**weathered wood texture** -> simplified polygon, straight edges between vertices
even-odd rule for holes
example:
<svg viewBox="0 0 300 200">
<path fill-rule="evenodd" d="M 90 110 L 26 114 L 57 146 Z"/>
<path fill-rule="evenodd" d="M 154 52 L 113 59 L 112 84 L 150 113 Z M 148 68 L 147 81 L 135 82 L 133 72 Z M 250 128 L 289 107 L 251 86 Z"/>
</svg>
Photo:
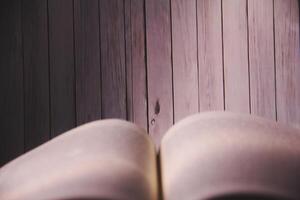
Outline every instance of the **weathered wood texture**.
<svg viewBox="0 0 300 200">
<path fill-rule="evenodd" d="M 51 112 L 51 137 L 54 137 L 74 127 L 76 123 L 75 86 L 74 50 L 73 21 L 73 0 L 52 0 L 48 1 L 49 13 L 49 52 L 50 74 L 50 94 Z"/>
<path fill-rule="evenodd" d="M 21 7 L 21 2 L 18 0 L 14 0 L 10 1 L 1 1 L 0 6 L 0 25 L 1 29 L 0 34 L 0 95 L 1 93 L 0 102 L 0 166 L 12 159 L 23 153 L 24 149 L 24 114 L 23 97 L 24 93 L 23 86 L 23 73 L 22 38 Z"/>
<path fill-rule="evenodd" d="M 224 110 L 224 86 L 223 73 L 222 40 L 222 12 L 221 0 L 208 1 L 206 0 L 197 0 L 197 8 L 198 45 L 199 77 L 199 107 L 200 111 Z"/>
<path fill-rule="evenodd" d="M 127 112 L 126 111 L 126 80 L 125 57 L 125 38 L 124 27 L 125 29 L 124 20 L 124 2 L 119 0 L 101 0 L 99 8 L 100 8 L 100 21 L 101 43 L 101 69 L 102 103 L 102 118 L 121 118 L 126 119 Z"/>
<path fill-rule="evenodd" d="M 277 106 L 277 116 L 278 120 L 287 123 L 300 123 L 300 61 L 300 43 L 299 36 L 300 38 L 299 25 L 299 8 L 297 5 L 297 0 L 282 1 L 278 0 L 274 0 L 275 36 L 275 44 L 276 72 Z"/>
<path fill-rule="evenodd" d="M 127 112 L 128 120 L 132 121 L 142 127 L 146 130 L 148 129 L 148 119 L 147 108 L 148 104 L 147 97 L 147 85 L 146 62 L 146 50 L 145 46 L 146 42 L 145 33 L 145 26 L 144 22 L 145 16 L 145 9 L 144 11 L 145 2 L 142 0 L 125 0 L 125 15 L 126 51 L 127 92 Z"/>
<path fill-rule="evenodd" d="M 21 1 L 13 0 L 0 2 L 0 84 L 0 130 L 0 165 L 28 150 L 73 127 L 87 122 L 103 118 L 120 118 L 129 120 L 148 130 L 157 146 L 165 132 L 173 123 L 193 113 L 214 110 L 228 110 L 236 112 L 251 113 L 286 123 L 300 124 L 300 60 L 299 9 L 297 0 L 122 0 L 37 0 Z"/>
<path fill-rule="evenodd" d="M 83 0 L 74 0 L 74 25 L 75 47 L 75 65 L 76 75 L 75 73 L 76 81 L 76 107 L 77 125 L 94 120 L 101 119 L 101 85 L 100 62 L 100 44 L 99 21 L 99 8 L 98 0 L 91 0 L 87 1 Z"/>
<path fill-rule="evenodd" d="M 147 63 L 148 85 L 148 101 L 149 133 L 153 138 L 156 144 L 159 146 L 160 140 L 164 133 L 173 123 L 173 97 L 172 74 L 172 59 L 171 55 L 172 51 L 171 44 L 171 22 L 170 1 L 168 0 L 160 1 L 162 0 L 146 0 L 146 27 L 147 49 Z"/>
<path fill-rule="evenodd" d="M 244 112 L 248 113 L 250 111 L 249 98 L 249 84 L 248 61 L 248 48 L 247 25 L 247 0 L 227 0 L 223 2 L 222 6 L 223 12 L 223 27 L 224 67 L 225 101 L 225 109 L 230 111 L 239 112 Z"/>
<path fill-rule="evenodd" d="M 249 47 L 249 67 L 251 107 L 251 113 L 266 117 L 272 119 L 276 119 L 275 90 L 275 73 L 274 52 L 273 11 L 273 0 L 248 0 L 248 13 Z"/>
<path fill-rule="evenodd" d="M 25 149 L 28 150 L 33 148 L 47 141 L 50 137 L 50 114 L 49 81 L 48 34 L 48 11 L 47 0 L 32 0 L 28 1 L 22 1 L 23 36 L 24 72 L 24 92 L 25 128 Z"/>
<path fill-rule="evenodd" d="M 173 69 L 174 113 L 174 120 L 175 122 L 191 114 L 198 112 L 198 79 L 197 56 L 197 31 L 196 0 L 185 1 L 187 0 L 171 0 L 172 26 L 172 47 Z"/>
</svg>

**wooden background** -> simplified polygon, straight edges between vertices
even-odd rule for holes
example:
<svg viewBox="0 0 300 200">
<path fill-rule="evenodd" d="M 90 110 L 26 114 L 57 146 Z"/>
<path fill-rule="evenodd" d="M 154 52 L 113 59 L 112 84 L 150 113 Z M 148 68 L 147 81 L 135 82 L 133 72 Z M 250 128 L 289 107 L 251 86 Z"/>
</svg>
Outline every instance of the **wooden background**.
<svg viewBox="0 0 300 200">
<path fill-rule="evenodd" d="M 0 2 L 0 164 L 0 165 L 60 134 L 65 131 L 89 121 L 104 118 L 123 118 L 134 122 L 148 130 L 157 144 L 165 131 L 175 122 L 190 114 L 210 110 L 228 110 L 236 112 L 251 113 L 286 123 L 300 123 L 300 72 L 299 9 L 297 0 L 65 0 L 12 0 Z"/>
</svg>

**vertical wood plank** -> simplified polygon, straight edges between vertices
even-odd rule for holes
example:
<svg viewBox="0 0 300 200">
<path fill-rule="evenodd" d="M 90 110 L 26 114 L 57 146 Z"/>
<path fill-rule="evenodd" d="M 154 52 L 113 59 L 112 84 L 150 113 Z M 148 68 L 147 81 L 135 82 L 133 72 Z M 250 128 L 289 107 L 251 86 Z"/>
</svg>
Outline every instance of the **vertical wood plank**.
<svg viewBox="0 0 300 200">
<path fill-rule="evenodd" d="M 249 47 L 249 63 L 250 79 L 251 113 L 272 119 L 276 119 L 275 90 L 275 77 L 274 73 L 275 69 L 274 62 L 274 54 L 273 11 L 273 0 L 248 0 L 248 13 Z"/>
<path fill-rule="evenodd" d="M 125 0 L 125 15 L 126 53 L 126 60 L 127 82 L 127 110 L 128 120 L 133 122 L 147 130 L 148 125 L 147 110 L 147 83 L 146 70 L 145 47 L 145 25 L 144 4 L 144 0 Z"/>
<path fill-rule="evenodd" d="M 171 33 L 170 10 L 170 4 L 169 0 L 146 0 L 146 28 L 147 62 L 148 88 L 148 108 L 149 130 L 150 135 L 152 136 L 157 146 L 159 146 L 161 138 L 165 132 L 173 123 L 173 110 L 172 87 L 172 69 L 171 46 Z"/>
<path fill-rule="evenodd" d="M 50 82 L 51 94 L 50 92 L 51 102 L 51 136 L 54 137 L 74 127 L 76 122 L 75 99 L 75 90 L 74 67 L 74 49 L 73 42 L 74 44 L 73 31 L 73 0 L 52 0 L 48 1 L 49 11 L 49 42 Z"/>
<path fill-rule="evenodd" d="M 300 84 L 300 43 L 299 39 L 300 35 L 299 30 L 299 8 L 297 0 L 293 0 L 285 1 L 275 0 L 274 3 L 275 40 L 276 76 L 277 98 L 277 115 L 278 121 L 286 123 L 300 123 L 300 92 L 299 88 Z"/>
<path fill-rule="evenodd" d="M 102 96 L 102 118 L 119 118 L 126 119 L 127 115 L 126 109 L 127 105 L 126 98 L 126 84 L 125 45 L 125 41 L 124 8 L 124 1 L 114 0 L 100 0 L 100 12 L 101 46 L 101 64 Z"/>
<path fill-rule="evenodd" d="M 225 93 L 225 109 L 236 112 L 250 113 L 249 90 L 248 63 L 248 50 L 247 27 L 247 7 L 246 0 L 227 0 L 223 2 L 223 35 L 224 57 L 224 71 Z"/>
<path fill-rule="evenodd" d="M 0 126 L 1 130 L 0 135 L 0 167 L 7 162 L 23 153 L 24 145 L 24 125 L 23 86 L 23 70 L 22 47 L 22 34 L 21 11 L 21 1 L 15 0 L 10 1 L 1 1 L 0 6 L 0 11 L 1 15 L 0 20 L 0 25 L 1 29 L 0 36 L 0 90 L 1 97 L 0 100 L 0 108 L 1 112 L 0 117 Z"/>
<path fill-rule="evenodd" d="M 174 98 L 174 120 L 175 122 L 191 114 L 198 112 L 198 80 L 197 45 L 197 27 L 196 4 L 196 0 L 185 1 L 187 0 L 171 0 L 172 26 L 172 35 L 173 69 Z"/>
<path fill-rule="evenodd" d="M 47 0 L 30 0 L 22 3 L 23 11 L 23 21 L 24 65 L 25 98 L 25 149 L 28 150 L 35 147 L 40 144 L 47 141 L 49 139 L 50 131 L 50 120 L 49 97 L 49 72 L 48 49 L 48 35 Z"/>
<path fill-rule="evenodd" d="M 222 37 L 222 11 L 221 0 L 210 1 L 204 0 L 197 0 L 198 34 L 198 50 L 199 72 L 199 107 L 200 111 L 217 110 L 223 110 L 224 108 L 223 76 Z"/>
<path fill-rule="evenodd" d="M 76 109 L 77 125 L 101 118 L 101 98 L 100 63 L 99 18 L 98 0 L 74 0 L 74 26 L 75 48 L 75 67 L 76 71 L 75 75 L 76 79 Z"/>
<path fill-rule="evenodd" d="M 126 70 L 126 79 L 127 89 L 126 93 L 127 97 L 127 120 L 131 121 L 132 123 L 134 120 L 133 112 L 134 107 L 133 102 L 133 80 L 132 55 L 133 57 L 132 50 L 132 28 L 131 21 L 133 20 L 131 14 L 131 10 L 132 4 L 131 0 L 124 0 L 124 13 L 125 21 L 124 19 L 125 27 L 125 44 L 126 50 L 125 48 Z"/>
</svg>

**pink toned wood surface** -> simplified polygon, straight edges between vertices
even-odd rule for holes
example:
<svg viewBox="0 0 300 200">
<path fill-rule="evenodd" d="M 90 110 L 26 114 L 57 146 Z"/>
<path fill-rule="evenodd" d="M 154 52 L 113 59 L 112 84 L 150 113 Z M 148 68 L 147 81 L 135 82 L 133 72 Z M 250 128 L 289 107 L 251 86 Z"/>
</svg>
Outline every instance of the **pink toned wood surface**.
<svg viewBox="0 0 300 200">
<path fill-rule="evenodd" d="M 49 19 L 49 56 L 50 78 L 50 102 L 51 106 L 50 110 L 51 116 L 51 137 L 54 137 L 76 126 L 75 83 L 75 78 L 74 74 L 75 70 L 74 65 L 74 43 L 73 30 L 74 32 L 73 23 L 73 4 L 72 0 L 67 0 L 63 1 L 59 0 L 48 1 Z"/>
<path fill-rule="evenodd" d="M 126 103 L 126 79 L 125 58 L 125 54 L 124 11 L 124 2 L 117 0 L 99 0 L 100 23 L 101 41 L 100 40 L 101 48 L 101 76 L 102 100 L 102 104 L 101 108 L 102 118 L 119 118 L 126 119 Z"/>
<path fill-rule="evenodd" d="M 197 9 L 198 45 L 199 77 L 199 105 L 200 111 L 219 110 L 223 110 L 224 108 L 223 73 L 222 40 L 222 23 L 221 0 L 210 1 L 204 0 L 197 0 Z"/>
<path fill-rule="evenodd" d="M 4 6 L 8 3 L 5 1 L 0 1 L 0 10 L 1 14 L 0 21 L 1 32 L 0 43 L 0 92 L 1 96 L 0 101 L 0 125 L 1 129 L 0 136 L 0 166 L 1 166 L 8 161 L 18 156 L 24 152 L 24 104 L 23 97 L 24 99 L 23 74 L 23 64 L 22 33 L 22 17 L 21 12 L 22 6 L 22 2 L 18 0 L 11 0 L 9 9 Z"/>
<path fill-rule="evenodd" d="M 100 63 L 99 18 L 98 0 L 92 0 L 87 1 L 83 0 L 74 0 L 74 25 L 75 55 L 76 99 L 76 107 L 77 125 L 101 118 L 101 102 Z"/>
<path fill-rule="evenodd" d="M 170 4 L 169 0 L 146 0 L 146 16 L 147 60 L 148 88 L 148 107 L 149 129 L 149 133 L 153 138 L 156 144 L 159 145 L 161 138 L 165 132 L 173 123 L 173 114 L 172 75 L 171 42 L 171 31 L 170 8 Z"/>
<path fill-rule="evenodd" d="M 31 1 L 22 2 L 22 20 L 23 42 L 24 83 L 24 127 L 24 138 L 25 150 L 29 150 L 49 140 L 50 136 L 50 120 L 49 73 L 48 39 L 48 17 L 47 12 L 48 8 L 46 0 L 29 0 Z"/>
<path fill-rule="evenodd" d="M 176 122 L 181 119 L 191 114 L 198 112 L 198 78 L 197 55 L 197 17 L 196 13 L 197 9 L 195 0 L 185 1 L 187 0 L 171 0 L 172 34 L 172 47 L 173 69 L 173 76 L 174 108 L 174 121 Z"/>
<path fill-rule="evenodd" d="M 177 121 L 194 112 L 226 109 L 231 111 L 255 114 L 286 123 L 300 124 L 300 65 L 299 0 L 123 0 L 65 0 L 30 0 L 23 4 L 13 0 L 1 2 L 0 33 L 0 83 L 0 130 L 0 162 L 5 163 L 24 151 L 28 150 L 77 125 L 102 118 L 121 118 L 130 120 L 149 131 L 157 145 L 165 131 Z"/>
<path fill-rule="evenodd" d="M 147 130 L 148 126 L 147 106 L 147 83 L 146 68 L 145 35 L 144 16 L 145 18 L 144 5 L 145 5 L 144 1 L 138 0 L 125 0 L 125 16 L 126 52 L 127 92 L 127 112 L 128 120 L 132 121 Z"/>
<path fill-rule="evenodd" d="M 249 94 L 248 59 L 247 17 L 247 0 L 227 0 L 223 2 L 223 35 L 224 57 L 224 79 L 225 87 L 225 109 L 230 111 L 248 113 L 250 112 L 249 103 Z"/>
<path fill-rule="evenodd" d="M 275 72 L 274 53 L 273 10 L 273 0 L 248 0 L 248 13 L 249 47 L 249 66 L 250 88 L 251 109 L 251 113 L 272 119 L 276 119 L 276 111 L 275 84 Z"/>
<path fill-rule="evenodd" d="M 287 123 L 294 123 L 299 124 L 300 122 L 300 75 L 300 43 L 299 39 L 300 35 L 299 28 L 299 9 L 297 0 L 291 0 L 287 1 L 275 0 L 274 3 L 275 40 L 275 44 L 276 72 L 277 106 L 277 117 L 279 121 Z"/>
</svg>

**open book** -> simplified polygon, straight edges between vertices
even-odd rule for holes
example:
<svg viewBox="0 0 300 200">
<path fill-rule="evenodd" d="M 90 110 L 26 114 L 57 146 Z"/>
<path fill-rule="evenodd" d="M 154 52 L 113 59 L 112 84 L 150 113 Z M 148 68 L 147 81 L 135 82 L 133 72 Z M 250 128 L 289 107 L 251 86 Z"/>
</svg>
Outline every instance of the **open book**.
<svg viewBox="0 0 300 200">
<path fill-rule="evenodd" d="M 146 131 L 131 123 L 120 120 L 103 120 L 90 123 L 74 129 L 25 154 L 4 166 L 0 170 L 0 200 L 35 200 L 100 199 L 123 200 L 135 199 L 142 200 L 155 200 L 159 199 L 174 200 L 231 199 L 300 199 L 300 134 L 299 129 L 278 124 L 268 120 L 257 117 L 223 112 L 210 112 L 191 116 L 174 125 L 165 135 L 162 140 L 159 152 L 156 152 L 155 147 Z"/>
</svg>

